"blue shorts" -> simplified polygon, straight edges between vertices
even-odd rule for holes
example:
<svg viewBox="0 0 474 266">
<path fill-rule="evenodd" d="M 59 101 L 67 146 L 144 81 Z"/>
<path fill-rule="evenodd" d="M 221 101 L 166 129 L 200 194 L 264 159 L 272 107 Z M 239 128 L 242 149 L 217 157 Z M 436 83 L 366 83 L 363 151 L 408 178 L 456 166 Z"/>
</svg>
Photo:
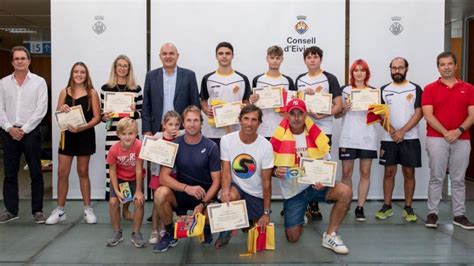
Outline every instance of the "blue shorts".
<svg viewBox="0 0 474 266">
<path fill-rule="evenodd" d="M 333 203 L 326 200 L 326 196 L 329 189 L 329 187 L 325 187 L 325 188 L 321 190 L 317 190 L 310 186 L 298 194 L 291 198 L 284 200 L 284 217 L 285 229 L 291 228 L 297 226 L 304 224 L 304 217 L 307 207 L 310 202 L 322 202 Z"/>
<path fill-rule="evenodd" d="M 241 200 L 245 200 L 246 202 L 246 206 L 249 220 L 258 220 L 263 214 L 263 199 L 261 198 L 256 197 L 245 192 L 239 187 L 234 183 L 232 183 L 232 186 L 236 188 L 238 191 L 240 195 Z"/>
</svg>

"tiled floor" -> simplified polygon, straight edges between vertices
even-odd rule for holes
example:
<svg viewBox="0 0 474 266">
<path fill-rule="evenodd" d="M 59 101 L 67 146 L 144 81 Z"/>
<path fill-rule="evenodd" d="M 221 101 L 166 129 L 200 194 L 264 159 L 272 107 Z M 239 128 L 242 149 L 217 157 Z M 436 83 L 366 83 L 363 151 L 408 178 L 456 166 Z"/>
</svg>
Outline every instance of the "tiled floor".
<svg viewBox="0 0 474 266">
<path fill-rule="evenodd" d="M 321 246 L 320 239 L 327 225 L 330 205 L 321 205 L 324 216 L 323 221 L 306 226 L 303 236 L 297 244 L 291 244 L 285 240 L 283 228 L 283 219 L 278 213 L 282 205 L 279 201 L 273 202 L 272 207 L 275 211 L 272 215 L 272 220 L 276 225 L 276 250 L 262 252 L 249 256 L 240 256 L 246 249 L 246 235 L 240 232 L 231 241 L 229 245 L 219 250 L 211 246 L 203 246 L 194 239 L 180 240 L 178 246 L 160 254 L 153 253 L 150 245 L 141 249 L 136 248 L 130 243 L 131 223 L 126 221 L 123 225 L 125 240 L 116 247 L 111 248 L 105 247 L 105 239 L 109 237 L 112 230 L 109 223 L 107 202 L 97 201 L 92 204 L 100 222 L 95 225 L 85 224 L 82 215 L 82 202 L 70 200 L 67 204 L 67 220 L 60 224 L 51 226 L 34 224 L 30 212 L 28 200 L 21 200 L 20 219 L 0 226 L 0 264 L 74 264 L 78 265 L 93 264 L 277 264 L 389 264 L 431 263 L 436 264 L 474 264 L 474 232 L 461 229 L 451 224 L 451 209 L 449 201 L 443 201 L 440 206 L 440 225 L 437 230 L 424 228 L 426 213 L 426 201 L 418 201 L 414 203 L 415 210 L 419 215 L 419 222 L 412 224 L 407 223 L 401 218 L 403 202 L 394 202 L 394 216 L 384 221 L 379 221 L 372 217 L 382 203 L 372 200 L 366 204 L 367 223 L 354 222 L 354 203 L 342 227 L 339 232 L 350 249 L 349 255 L 337 255 Z M 467 212 L 474 221 L 474 201 L 467 201 Z M 45 204 L 44 210 L 49 213 L 54 207 L 55 202 L 49 199 Z M 144 224 L 142 231 L 147 239 L 151 230 L 150 224 Z M 147 202 L 147 215 L 150 211 L 151 203 Z"/>
</svg>

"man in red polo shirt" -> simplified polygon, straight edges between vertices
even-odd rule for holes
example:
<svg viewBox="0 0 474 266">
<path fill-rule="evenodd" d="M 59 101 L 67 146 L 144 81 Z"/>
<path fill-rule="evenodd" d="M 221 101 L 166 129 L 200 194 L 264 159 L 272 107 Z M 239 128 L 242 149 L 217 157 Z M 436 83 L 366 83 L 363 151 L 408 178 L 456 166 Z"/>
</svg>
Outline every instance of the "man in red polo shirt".
<svg viewBox="0 0 474 266">
<path fill-rule="evenodd" d="M 433 83 L 427 85 L 422 96 L 422 108 L 427 125 L 427 134 L 426 147 L 429 158 L 430 176 L 428 192 L 428 215 L 425 227 L 436 228 L 438 219 L 438 205 L 442 197 L 442 188 L 447 168 L 451 178 L 453 218 L 453 224 L 466 229 L 474 229 L 474 224 L 469 221 L 465 215 L 465 176 L 471 150 L 469 128 L 471 127 L 474 116 L 474 87 L 470 84 L 464 82 L 455 77 L 456 63 L 456 56 L 450 52 L 443 52 L 437 56 L 437 66 L 441 77 Z"/>
</svg>

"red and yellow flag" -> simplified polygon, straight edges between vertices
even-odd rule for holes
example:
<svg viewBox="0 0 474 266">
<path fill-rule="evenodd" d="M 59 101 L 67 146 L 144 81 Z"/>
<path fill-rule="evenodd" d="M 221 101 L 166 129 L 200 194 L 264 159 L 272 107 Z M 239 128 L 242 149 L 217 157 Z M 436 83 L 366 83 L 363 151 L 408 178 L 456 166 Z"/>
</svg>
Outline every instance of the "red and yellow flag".
<svg viewBox="0 0 474 266">
<path fill-rule="evenodd" d="M 270 141 L 273 147 L 274 153 L 274 166 L 283 166 L 292 167 L 297 165 L 296 148 L 296 142 L 290 128 L 289 120 L 285 117 L 275 131 Z M 306 117 L 305 124 L 305 129 L 306 141 L 308 150 L 307 151 L 310 158 L 318 159 L 324 157 L 330 150 L 329 139 L 314 123 L 310 117 Z"/>
<path fill-rule="evenodd" d="M 388 105 L 384 104 L 373 104 L 369 106 L 367 114 L 367 125 L 370 125 L 376 123 L 380 123 L 384 129 L 388 132 L 390 131 L 390 114 Z"/>
</svg>

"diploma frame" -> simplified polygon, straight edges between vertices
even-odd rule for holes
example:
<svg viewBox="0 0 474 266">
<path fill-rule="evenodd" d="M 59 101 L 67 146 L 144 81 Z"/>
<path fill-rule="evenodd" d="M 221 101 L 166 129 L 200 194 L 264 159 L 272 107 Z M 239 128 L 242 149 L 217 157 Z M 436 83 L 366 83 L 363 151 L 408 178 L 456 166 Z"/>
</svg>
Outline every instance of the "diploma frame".
<svg viewBox="0 0 474 266">
<path fill-rule="evenodd" d="M 367 111 L 370 104 L 380 104 L 381 98 L 381 93 L 380 89 L 373 89 L 369 88 L 367 89 L 353 89 L 352 88 L 350 97 L 352 105 L 351 110 L 354 111 Z M 370 95 L 367 100 L 367 95 L 363 102 L 361 102 L 360 103 L 359 98 L 364 94 Z M 368 99 L 372 100 L 368 103 L 367 101 Z"/>
<path fill-rule="evenodd" d="M 144 136 L 141 149 L 139 154 L 139 158 L 153 162 L 162 165 L 172 168 L 174 167 L 176 157 L 179 146 L 179 144 L 161 139 L 155 139 L 149 136 Z M 156 158 L 147 154 L 147 147 L 150 143 L 161 146 L 163 150 L 170 151 L 165 153 L 172 157 L 168 160 L 164 160 L 159 156 Z"/>
<path fill-rule="evenodd" d="M 319 160 L 308 158 L 301 158 L 300 163 L 300 168 L 304 169 L 306 176 L 298 178 L 298 183 L 305 184 L 309 184 L 313 185 L 317 182 L 321 182 L 322 185 L 329 187 L 334 187 L 335 183 L 337 168 L 337 162 L 333 161 Z M 322 167 L 331 167 L 331 173 L 324 173 L 316 174 L 318 173 L 313 173 L 311 167 L 305 167 L 309 164 L 318 164 Z"/>
<path fill-rule="evenodd" d="M 130 103 L 129 105 L 131 105 L 135 103 L 135 93 L 129 92 L 104 92 L 104 111 L 106 112 L 121 113 L 125 113 L 130 114 L 134 112 L 130 109 L 131 108 L 120 110 L 114 110 L 113 106 L 109 106 L 111 105 L 111 98 L 115 97 L 119 95 L 122 97 L 129 99 Z"/>
<path fill-rule="evenodd" d="M 309 110 L 314 113 L 331 115 L 332 103 L 332 99 L 333 95 L 330 93 L 319 92 L 315 92 L 313 95 L 309 94 L 304 94 L 304 100 L 307 106 L 308 110 Z M 319 104 L 324 102 L 324 105 Z"/>
<path fill-rule="evenodd" d="M 211 204 L 207 206 L 207 211 L 212 234 L 214 233 L 249 227 L 249 223 L 247 209 L 245 200 L 240 200 L 227 203 L 215 204 Z M 234 216 L 239 215 L 239 218 Z M 229 215 L 226 218 L 225 215 Z"/>
<path fill-rule="evenodd" d="M 274 87 L 262 87 L 254 88 L 252 93 L 260 95 L 259 96 L 259 100 L 254 104 L 257 106 L 262 109 L 267 109 L 283 107 L 284 106 L 283 99 L 283 88 L 278 86 Z M 270 101 L 265 101 L 265 100 L 262 96 L 266 94 L 276 94 L 280 95 L 278 101 L 272 104 Z"/>
<path fill-rule="evenodd" d="M 74 115 L 75 116 L 80 116 L 78 117 L 81 121 L 78 123 L 71 126 L 78 127 L 87 125 L 87 121 L 85 119 L 82 107 L 81 105 L 75 105 L 77 106 L 70 107 L 70 112 L 67 113 L 62 111 L 56 111 L 55 113 L 55 117 L 60 131 L 66 131 L 69 125 L 70 124 L 61 123 L 59 122 L 65 118 L 62 117 Z"/>
<path fill-rule="evenodd" d="M 241 106 L 241 101 L 236 101 L 238 102 L 234 102 L 223 104 L 212 106 L 214 117 L 216 129 L 217 128 L 233 125 L 239 123 L 238 116 L 240 112 Z M 224 120 L 220 117 L 219 117 L 222 111 L 229 108 L 233 108 L 237 109 L 237 105 L 239 111 L 236 115 L 234 120 L 233 118 L 231 122 L 229 118 Z"/>
</svg>

